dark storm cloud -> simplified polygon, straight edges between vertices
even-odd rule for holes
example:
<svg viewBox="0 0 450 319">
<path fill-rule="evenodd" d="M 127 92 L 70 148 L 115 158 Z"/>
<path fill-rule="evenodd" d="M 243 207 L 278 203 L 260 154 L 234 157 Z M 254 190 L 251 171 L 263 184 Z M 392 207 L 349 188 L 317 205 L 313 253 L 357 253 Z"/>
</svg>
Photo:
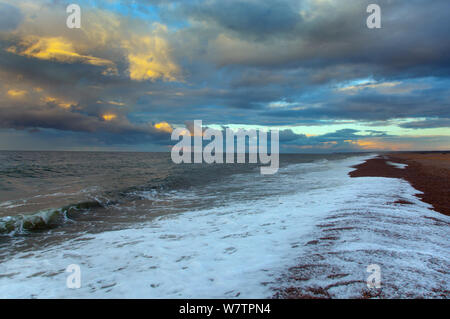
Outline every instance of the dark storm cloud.
<svg viewBox="0 0 450 319">
<path fill-rule="evenodd" d="M 23 18 L 22 14 L 18 8 L 9 4 L 0 2 L 0 31 L 8 31 L 16 29 L 17 27 L 21 22 Z"/>
<path fill-rule="evenodd" d="M 448 88 L 434 88 L 415 91 L 410 93 L 396 94 L 386 94 L 369 91 L 364 91 L 358 94 L 352 95 L 342 95 L 330 94 L 327 102 L 320 107 L 308 108 L 297 110 L 275 110 L 262 112 L 261 115 L 267 117 L 274 117 L 294 119 L 347 119 L 377 121 L 382 121 L 399 118 L 430 117 L 446 117 L 450 109 L 450 96 Z"/>
<path fill-rule="evenodd" d="M 411 73 L 421 73 L 439 64 L 442 69 L 433 71 L 448 73 L 449 63 L 445 53 L 449 47 L 445 30 L 449 24 L 446 15 L 450 8 L 450 2 L 443 0 L 433 1 L 433 5 L 428 5 L 428 1 L 393 2 L 385 0 L 376 2 L 382 7 L 383 28 L 379 30 L 369 30 L 364 23 L 367 17 L 366 8 L 370 1 L 346 1 L 324 2 L 302 1 L 228 1 L 188 2 L 181 5 L 177 13 L 186 15 L 190 18 L 202 21 L 203 25 L 192 28 L 192 32 L 201 32 L 202 37 L 216 38 L 218 34 L 227 34 L 228 30 L 235 39 L 242 40 L 254 51 L 241 46 L 240 57 L 234 57 L 225 52 L 216 57 L 221 64 L 257 65 L 263 67 L 288 67 L 297 66 L 320 67 L 343 64 L 360 64 L 375 65 L 379 67 L 378 72 L 385 74 L 403 69 L 411 68 Z M 259 36 L 254 39 L 248 39 L 249 34 Z M 276 38 L 264 36 L 276 33 Z"/>
<path fill-rule="evenodd" d="M 10 45 L 3 43 L 0 47 L 0 70 L 12 74 L 20 74 L 27 81 L 33 82 L 40 85 L 63 87 L 69 87 L 73 90 L 74 83 L 82 83 L 85 87 L 89 85 L 96 84 L 114 85 L 119 79 L 112 77 L 103 76 L 102 73 L 105 67 L 84 64 L 82 63 L 56 63 L 51 60 L 32 59 L 5 51 Z"/>
<path fill-rule="evenodd" d="M 253 2 L 238 0 L 231 0 L 229 1 L 215 1 L 203 3 L 199 2 L 194 6 L 189 5 L 184 8 L 184 13 L 197 20 L 216 23 L 221 27 L 241 34 L 246 34 L 260 39 L 272 35 L 290 33 L 300 21 L 300 17 L 293 9 L 288 2 L 260 1 Z"/>
<path fill-rule="evenodd" d="M 324 152 L 356 151 L 360 150 L 360 148 L 357 141 L 380 137 L 380 133 L 361 134 L 360 130 L 346 129 L 338 130 L 334 132 L 317 136 L 307 136 L 303 134 L 295 134 L 292 130 L 288 129 L 280 131 L 280 147 L 282 151 L 291 152 L 300 150 L 304 151 L 309 149 L 309 152 L 326 151 Z"/>
<path fill-rule="evenodd" d="M 315 90 L 319 87 L 332 83 L 371 76 L 376 80 L 385 81 L 427 76 L 448 77 L 450 68 L 449 57 L 450 47 L 444 30 L 450 28 L 449 23 L 444 13 L 450 9 L 448 1 L 438 1 L 429 6 L 423 1 L 410 2 L 406 5 L 391 2 L 381 1 L 383 24 L 383 30 L 368 30 L 365 25 L 367 1 L 338 2 L 334 5 L 327 6 L 325 1 L 320 10 L 305 13 L 318 16 L 313 18 L 299 21 L 297 26 L 273 38 L 255 41 L 248 40 L 248 31 L 244 28 L 239 31 L 233 30 L 230 41 L 231 51 L 224 46 L 210 49 L 205 59 L 213 59 L 221 67 L 241 71 L 236 75 L 231 75 L 235 80 L 230 84 L 234 88 L 259 90 L 264 95 L 269 87 L 280 92 L 272 95 L 274 101 L 282 97 L 303 102 L 305 98 L 299 93 Z M 329 93 L 323 93 L 321 102 L 333 104 L 330 114 L 326 114 L 327 109 L 285 113 L 291 115 L 308 113 L 312 116 L 347 118 L 388 118 L 405 114 L 409 116 L 419 116 L 426 112 L 425 108 L 430 108 L 429 99 L 413 102 L 423 104 L 423 111 L 417 106 L 410 108 L 394 97 L 394 105 L 374 109 L 381 101 L 370 103 L 350 101 L 352 110 L 359 113 L 347 112 L 345 103 L 341 102 Z M 209 29 L 213 42 L 219 32 L 226 34 L 228 30 L 225 26 L 222 30 Z M 224 101 L 224 106 L 248 105 L 244 95 L 242 103 Z M 380 114 L 386 107 L 388 112 L 384 115 Z M 389 98 L 386 94 L 385 104 L 389 104 Z M 297 122 L 299 118 L 294 117 L 292 123 Z M 220 4 L 216 11 L 220 14 Z M 222 87 L 229 84 L 222 82 Z M 419 111 L 415 115 L 413 110 Z"/>
<path fill-rule="evenodd" d="M 67 111 L 51 105 L 47 107 L 36 108 L 28 107 L 20 108 L 16 106 L 13 108 L 8 108 L 2 107 L 0 110 L 1 116 L 0 121 L 1 127 L 22 129 L 27 128 L 52 128 L 71 131 L 83 131 L 87 132 L 106 131 L 114 133 L 128 133 L 133 132 L 145 134 L 157 133 L 152 127 L 145 128 L 145 127 L 140 128 L 132 125 L 124 121 L 109 123 L 101 120 L 97 118 L 91 117 L 81 113 Z"/>
<path fill-rule="evenodd" d="M 334 119 L 382 120 L 403 117 L 443 116 L 448 110 L 448 93 L 429 90 L 416 94 L 403 95 L 357 92 L 351 97 L 338 95 L 326 86 L 361 78 L 371 77 L 376 81 L 407 81 L 416 78 L 426 84 L 430 76 L 447 80 L 450 74 L 450 44 L 445 30 L 450 29 L 450 24 L 446 14 L 450 9 L 450 2 L 439 0 L 431 3 L 421 0 L 404 2 L 382 1 L 376 2 L 382 7 L 382 30 L 371 30 L 366 27 L 366 8 L 370 1 L 337 1 L 333 2 L 293 1 L 277 2 L 269 20 L 263 14 L 270 4 L 264 1 L 251 1 L 244 5 L 239 1 L 226 2 L 218 1 L 180 3 L 175 13 L 180 17 L 186 17 L 203 23 L 178 31 L 188 44 L 184 44 L 182 53 L 196 52 L 199 59 L 216 64 L 217 72 L 204 71 L 213 68 L 210 64 L 190 66 L 184 66 L 192 76 L 193 82 L 198 84 L 196 74 L 200 74 L 210 87 L 222 88 L 221 97 L 206 95 L 202 98 L 186 97 L 185 102 L 193 108 L 195 115 L 195 104 L 213 105 L 212 112 L 218 107 L 248 109 L 247 116 L 235 116 L 235 122 L 252 124 L 281 123 L 277 118 L 283 118 L 284 124 L 294 124 L 311 119 Z M 300 110 L 268 110 L 262 113 L 257 110 L 270 102 L 286 99 L 306 105 L 311 103 L 311 93 L 323 90 L 312 102 L 324 104 L 321 108 L 313 107 Z M 287 24 L 281 24 L 270 32 L 271 21 L 279 21 L 285 16 Z M 241 20 L 244 11 L 249 20 Z M 287 9 L 292 14 L 284 14 Z"/>
<path fill-rule="evenodd" d="M 443 118 L 439 119 L 431 119 L 422 121 L 418 121 L 406 123 L 399 125 L 400 127 L 407 128 L 417 129 L 430 128 L 450 128 L 450 118 Z"/>
<path fill-rule="evenodd" d="M 39 133 L 40 129 L 54 129 L 66 132 L 93 133 L 100 140 L 106 143 L 110 141 L 114 140 L 118 143 L 123 143 L 138 144 L 150 141 L 159 144 L 167 144 L 170 139 L 170 135 L 166 132 L 160 131 L 156 129 L 149 123 L 141 125 L 130 123 L 127 118 L 118 114 L 117 117 L 110 121 L 104 120 L 100 114 L 94 115 L 90 115 L 85 112 L 78 112 L 74 110 L 63 109 L 54 103 L 48 103 L 39 106 L 16 102 L 8 106 L 0 106 L 0 127 L 21 130 L 27 129 L 31 132 Z"/>
</svg>

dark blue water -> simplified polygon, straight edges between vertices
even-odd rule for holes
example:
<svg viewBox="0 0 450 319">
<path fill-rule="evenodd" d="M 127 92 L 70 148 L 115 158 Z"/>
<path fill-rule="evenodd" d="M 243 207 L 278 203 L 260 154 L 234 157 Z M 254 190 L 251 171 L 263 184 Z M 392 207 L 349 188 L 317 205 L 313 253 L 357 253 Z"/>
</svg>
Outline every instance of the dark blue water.
<svg viewBox="0 0 450 319">
<path fill-rule="evenodd" d="M 69 230 L 71 221 L 85 221 L 82 227 L 100 229 L 109 228 L 117 223 L 134 222 L 138 219 L 165 213 L 204 208 L 211 204 L 212 200 L 218 201 L 231 197 L 245 196 L 239 185 L 227 185 L 227 178 L 240 173 L 257 182 L 261 178 L 257 164 L 173 164 L 169 153 L 75 152 L 18 152 L 2 151 L 0 155 L 0 234 L 27 234 L 31 231 L 40 231 L 64 226 Z M 350 155 L 281 155 L 280 163 L 281 168 L 291 164 L 310 162 L 322 159 L 339 159 Z M 196 189 L 202 197 L 189 200 L 168 199 L 172 193 L 189 189 Z M 201 190 L 206 188 L 217 195 L 212 199 L 208 193 L 201 194 Z M 262 190 L 250 196 L 265 196 Z M 216 189 L 211 189 L 211 185 L 215 185 Z M 226 185 L 226 191 L 220 185 Z"/>
</svg>

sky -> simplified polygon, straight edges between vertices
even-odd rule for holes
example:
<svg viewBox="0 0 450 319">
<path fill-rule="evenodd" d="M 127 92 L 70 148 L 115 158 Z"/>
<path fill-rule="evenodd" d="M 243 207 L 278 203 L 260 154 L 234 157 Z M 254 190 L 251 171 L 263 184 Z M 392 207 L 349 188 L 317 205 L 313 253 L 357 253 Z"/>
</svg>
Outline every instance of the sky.
<svg viewBox="0 0 450 319">
<path fill-rule="evenodd" d="M 229 128 L 276 129 L 280 130 L 280 148 L 281 152 L 308 153 L 359 151 L 450 150 L 450 41 L 448 37 L 450 4 L 449 0 L 277 0 L 136 0 L 132 1 L 118 0 L 0 0 L 0 150 L 76 150 L 167 151 L 173 143 L 170 138 L 173 128 L 190 126 L 194 120 L 202 120 L 205 126 L 220 129 Z M 366 24 L 367 7 L 372 2 L 381 7 L 381 29 L 369 29 Z M 73 3 L 81 7 L 81 29 L 66 27 L 66 7 Z"/>
</svg>

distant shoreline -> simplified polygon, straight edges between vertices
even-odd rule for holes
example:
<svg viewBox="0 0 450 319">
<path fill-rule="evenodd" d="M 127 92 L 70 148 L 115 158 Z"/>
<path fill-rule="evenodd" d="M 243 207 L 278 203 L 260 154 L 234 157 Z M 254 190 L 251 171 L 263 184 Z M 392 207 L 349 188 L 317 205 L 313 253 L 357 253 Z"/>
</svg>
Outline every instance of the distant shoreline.
<svg viewBox="0 0 450 319">
<path fill-rule="evenodd" d="M 437 212 L 450 216 L 450 153 L 446 152 L 406 152 L 404 153 L 393 153 L 382 155 L 355 166 L 356 169 L 348 174 L 352 177 L 377 177 L 400 178 L 407 180 L 413 187 L 424 193 L 417 195 L 421 200 L 432 205 Z M 399 168 L 389 163 L 398 163 L 408 165 L 404 168 Z"/>
</svg>

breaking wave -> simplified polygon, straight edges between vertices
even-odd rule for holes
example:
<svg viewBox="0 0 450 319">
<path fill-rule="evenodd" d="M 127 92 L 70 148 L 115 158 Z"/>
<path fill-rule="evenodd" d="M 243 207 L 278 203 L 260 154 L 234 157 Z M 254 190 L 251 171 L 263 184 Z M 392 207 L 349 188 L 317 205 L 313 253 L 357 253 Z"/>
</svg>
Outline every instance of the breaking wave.
<svg viewBox="0 0 450 319">
<path fill-rule="evenodd" d="M 98 201 L 87 201 L 80 203 L 69 205 L 56 209 L 50 209 L 28 214 L 22 214 L 14 216 L 8 216 L 0 218 L 0 235 L 10 235 L 21 234 L 32 231 L 51 229 L 59 226 L 70 220 L 70 216 L 81 211 L 87 211 L 95 208 L 104 207 L 104 204 Z"/>
</svg>

